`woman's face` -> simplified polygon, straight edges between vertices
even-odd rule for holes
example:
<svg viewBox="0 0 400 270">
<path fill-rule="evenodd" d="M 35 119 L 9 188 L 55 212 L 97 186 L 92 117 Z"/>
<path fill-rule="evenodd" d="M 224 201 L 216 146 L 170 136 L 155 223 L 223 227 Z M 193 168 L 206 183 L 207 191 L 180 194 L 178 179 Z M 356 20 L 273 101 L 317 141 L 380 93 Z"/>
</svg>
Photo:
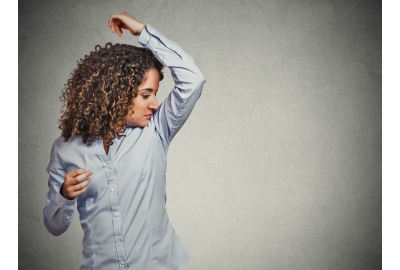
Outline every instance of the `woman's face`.
<svg viewBox="0 0 400 270">
<path fill-rule="evenodd" d="M 138 88 L 138 93 L 137 97 L 133 99 L 133 104 L 130 108 L 125 118 L 128 126 L 143 127 L 147 126 L 152 116 L 153 112 L 157 110 L 159 106 L 156 96 L 159 87 L 160 77 L 159 72 L 154 68 L 149 70 L 145 73 L 143 81 Z"/>
</svg>

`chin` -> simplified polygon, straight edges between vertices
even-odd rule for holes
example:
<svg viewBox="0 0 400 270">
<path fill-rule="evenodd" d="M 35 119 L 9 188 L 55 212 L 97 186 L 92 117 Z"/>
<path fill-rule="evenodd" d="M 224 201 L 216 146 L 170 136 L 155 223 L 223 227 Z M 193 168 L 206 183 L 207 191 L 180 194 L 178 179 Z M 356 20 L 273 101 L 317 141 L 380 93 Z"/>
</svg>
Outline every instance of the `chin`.
<svg viewBox="0 0 400 270">
<path fill-rule="evenodd" d="M 143 128 L 148 126 L 149 122 L 149 121 L 145 123 L 130 123 L 130 124 L 128 123 L 129 126 L 134 127 L 138 127 Z"/>
</svg>

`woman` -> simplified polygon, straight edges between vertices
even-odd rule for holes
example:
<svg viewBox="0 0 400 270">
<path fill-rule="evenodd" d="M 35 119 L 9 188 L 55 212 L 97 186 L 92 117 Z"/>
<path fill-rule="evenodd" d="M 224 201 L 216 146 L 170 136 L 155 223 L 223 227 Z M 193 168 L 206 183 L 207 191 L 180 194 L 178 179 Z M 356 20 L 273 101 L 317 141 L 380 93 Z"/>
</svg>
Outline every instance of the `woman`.
<svg viewBox="0 0 400 270">
<path fill-rule="evenodd" d="M 81 269 L 181 269 L 190 258 L 171 226 L 166 211 L 165 177 L 168 147 L 171 141 L 187 119 L 200 95 L 205 79 L 194 63 L 192 58 L 182 50 L 178 44 L 167 39 L 151 26 L 143 24 L 127 12 L 117 15 L 111 15 L 108 22 L 112 31 L 120 36 L 125 28 L 138 37 L 143 49 L 128 45 L 108 44 L 103 48 L 96 46 L 96 50 L 79 62 L 63 92 L 65 109 L 60 121 L 61 137 L 54 141 L 47 170 L 49 174 L 47 201 L 44 211 L 44 224 L 52 235 L 59 235 L 66 231 L 74 217 L 74 206 L 76 202 L 82 228 L 84 232 Z M 163 78 L 162 65 L 170 68 L 175 85 L 164 102 L 159 105 L 156 98 L 159 82 Z"/>
</svg>

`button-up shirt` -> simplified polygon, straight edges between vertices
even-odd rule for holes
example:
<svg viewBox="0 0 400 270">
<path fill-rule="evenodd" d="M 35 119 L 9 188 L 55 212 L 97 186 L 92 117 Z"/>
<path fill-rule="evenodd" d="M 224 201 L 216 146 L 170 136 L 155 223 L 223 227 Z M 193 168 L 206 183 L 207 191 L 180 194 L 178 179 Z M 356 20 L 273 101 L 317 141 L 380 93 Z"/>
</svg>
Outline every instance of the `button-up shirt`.
<svg viewBox="0 0 400 270">
<path fill-rule="evenodd" d="M 166 175 L 167 153 L 171 141 L 187 119 L 200 95 L 205 81 L 202 73 L 196 66 L 191 56 L 185 53 L 178 44 L 166 38 L 148 24 L 139 37 L 139 43 L 152 51 L 162 64 L 170 69 L 175 85 L 165 100 L 156 111 L 146 127 L 127 127 L 124 138 L 113 140 L 107 155 L 101 139 L 94 142 L 90 147 L 83 143 L 80 136 L 72 137 L 67 143 L 62 136 L 54 142 L 47 171 L 49 175 L 47 199 L 43 214 L 45 227 L 54 235 L 59 235 L 67 230 L 74 218 L 74 205 L 77 204 L 80 222 L 84 232 L 81 269 L 124 269 L 128 268 L 145 270 L 150 269 L 181 269 L 189 259 L 189 255 L 172 227 L 166 211 Z M 94 171 L 86 192 L 72 200 L 65 199 L 60 193 L 60 188 L 64 181 L 65 174 L 79 167 Z"/>
</svg>

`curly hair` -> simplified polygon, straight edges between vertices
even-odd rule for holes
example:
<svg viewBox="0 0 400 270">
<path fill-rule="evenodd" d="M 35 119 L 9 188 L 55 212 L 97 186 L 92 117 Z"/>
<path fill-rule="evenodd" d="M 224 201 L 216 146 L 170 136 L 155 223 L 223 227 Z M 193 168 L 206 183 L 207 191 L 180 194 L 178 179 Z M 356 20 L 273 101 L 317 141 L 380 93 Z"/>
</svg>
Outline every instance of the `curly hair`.
<svg viewBox="0 0 400 270">
<path fill-rule="evenodd" d="M 84 144 L 90 146 L 93 142 L 101 137 L 108 146 L 112 144 L 112 139 L 123 137 L 127 124 L 125 118 L 133 99 L 138 95 L 138 87 L 142 82 L 146 71 L 153 68 L 157 69 L 160 75 L 160 80 L 163 80 L 163 66 L 149 49 L 141 48 L 130 45 L 108 43 L 103 47 L 96 45 L 95 50 L 78 61 L 77 68 L 71 72 L 70 77 L 65 85 L 60 99 L 63 103 L 59 125 L 65 142 L 75 135 L 81 135 Z"/>
</svg>

